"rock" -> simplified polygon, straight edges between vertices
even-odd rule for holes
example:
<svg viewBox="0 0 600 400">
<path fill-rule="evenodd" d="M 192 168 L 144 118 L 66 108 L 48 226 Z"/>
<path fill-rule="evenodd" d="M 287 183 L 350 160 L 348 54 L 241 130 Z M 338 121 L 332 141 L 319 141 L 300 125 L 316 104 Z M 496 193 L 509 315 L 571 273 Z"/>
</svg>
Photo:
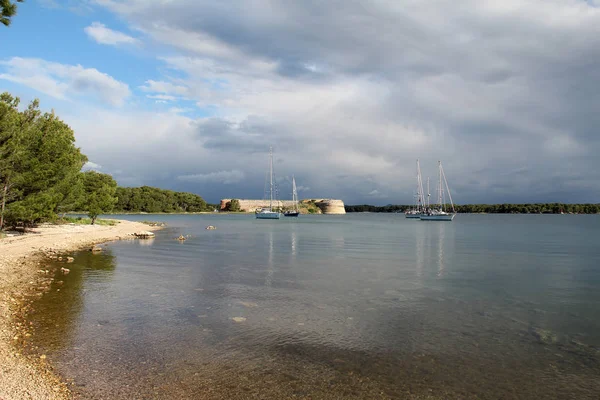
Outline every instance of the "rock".
<svg viewBox="0 0 600 400">
<path fill-rule="evenodd" d="M 207 230 L 214 230 L 217 228 L 214 226 L 210 225 L 205 228 Z"/>
<path fill-rule="evenodd" d="M 180 241 L 185 241 L 186 239 L 187 238 L 182 235 L 181 235 L 176 239 Z"/>
<path fill-rule="evenodd" d="M 138 238 L 151 238 L 155 236 L 156 235 L 152 232 L 148 231 L 140 231 L 133 234 Z"/>
<path fill-rule="evenodd" d="M 70 269 L 64 268 L 61 267 L 61 272 L 63 275 L 67 275 L 70 271 Z"/>
<path fill-rule="evenodd" d="M 72 263 L 74 260 L 74 258 L 72 257 L 67 257 L 67 261 L 68 263 Z"/>
<path fill-rule="evenodd" d="M 63 261 L 63 257 L 58 257 L 58 261 Z"/>
<path fill-rule="evenodd" d="M 91 250 L 93 253 L 100 252 L 103 250 L 100 246 L 94 245 L 91 249 Z"/>
<path fill-rule="evenodd" d="M 246 318 L 244 317 L 232 317 L 231 319 L 236 322 L 242 322 L 246 321 Z"/>
<path fill-rule="evenodd" d="M 556 334 L 551 331 L 539 328 L 533 328 L 531 332 L 535 338 L 536 338 L 539 343 L 548 345 L 550 344 L 554 344 L 558 342 L 558 338 Z"/>
</svg>

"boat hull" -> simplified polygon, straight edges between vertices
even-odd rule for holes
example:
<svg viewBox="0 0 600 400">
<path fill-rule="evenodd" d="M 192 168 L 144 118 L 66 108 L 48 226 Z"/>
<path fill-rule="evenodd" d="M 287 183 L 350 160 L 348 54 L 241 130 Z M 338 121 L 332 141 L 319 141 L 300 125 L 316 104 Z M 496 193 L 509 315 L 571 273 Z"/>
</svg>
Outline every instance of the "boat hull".
<svg viewBox="0 0 600 400">
<path fill-rule="evenodd" d="M 264 211 L 262 212 L 256 213 L 256 218 L 259 219 L 280 219 L 280 213 L 278 212 L 268 211 Z"/>
<path fill-rule="evenodd" d="M 285 212 L 284 215 L 286 217 L 297 217 L 299 216 L 299 212 Z"/>
<path fill-rule="evenodd" d="M 456 214 L 435 214 L 429 215 L 425 214 L 421 214 L 420 217 L 421 220 L 430 221 L 452 221 Z"/>
<path fill-rule="evenodd" d="M 419 214 L 410 214 L 406 213 L 405 216 L 405 218 L 414 219 L 420 219 L 421 215 Z"/>
</svg>

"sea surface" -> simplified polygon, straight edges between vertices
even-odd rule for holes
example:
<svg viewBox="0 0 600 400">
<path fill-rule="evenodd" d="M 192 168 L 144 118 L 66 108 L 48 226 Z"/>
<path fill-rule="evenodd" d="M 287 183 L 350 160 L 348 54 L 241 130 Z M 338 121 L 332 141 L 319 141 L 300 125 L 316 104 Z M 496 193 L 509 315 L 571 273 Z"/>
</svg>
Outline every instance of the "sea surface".
<svg viewBox="0 0 600 400">
<path fill-rule="evenodd" d="M 155 239 L 111 242 L 101 254 L 78 252 L 67 276 L 57 275 L 51 291 L 35 304 L 29 321 L 36 327 L 30 343 L 44 353 L 80 399 L 403 399 L 596 399 L 600 398 L 600 215 L 459 215 L 451 222 L 409 220 L 401 214 L 359 214 L 256 220 L 253 215 L 124 215 L 113 218 L 164 221 L 169 227 L 157 233 Z M 179 235 L 190 236 L 183 243 L 174 239 Z"/>
</svg>

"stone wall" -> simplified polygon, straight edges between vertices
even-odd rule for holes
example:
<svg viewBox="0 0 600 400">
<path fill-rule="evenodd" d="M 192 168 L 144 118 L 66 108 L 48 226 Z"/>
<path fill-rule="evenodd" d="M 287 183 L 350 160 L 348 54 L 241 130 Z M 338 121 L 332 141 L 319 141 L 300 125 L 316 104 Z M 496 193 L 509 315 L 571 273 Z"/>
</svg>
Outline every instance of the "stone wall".
<svg viewBox="0 0 600 400">
<path fill-rule="evenodd" d="M 241 210 L 247 212 L 253 212 L 259 209 L 264 208 L 269 206 L 269 200 L 256 200 L 242 199 L 238 199 L 240 206 Z M 293 201 L 289 200 L 284 201 L 273 201 L 273 207 L 293 207 Z M 233 199 L 222 199 L 220 203 L 220 210 L 224 210 L 226 207 L 228 202 L 229 202 Z"/>
<path fill-rule="evenodd" d="M 345 208 L 344 204 L 342 200 L 332 199 L 315 199 L 315 204 L 321 209 L 324 214 L 345 214 Z"/>
<path fill-rule="evenodd" d="M 330 199 L 309 199 L 307 200 L 301 200 L 302 203 L 313 201 L 318 206 L 322 213 L 327 214 L 345 214 L 344 204 L 342 200 Z M 263 200 L 238 199 L 242 211 L 249 212 L 254 212 L 259 209 L 269 206 L 269 200 Z M 293 207 L 293 202 L 290 200 L 274 201 L 273 204 L 274 207 Z M 222 199 L 220 203 L 220 210 L 225 210 L 227 203 L 233 199 Z"/>
</svg>

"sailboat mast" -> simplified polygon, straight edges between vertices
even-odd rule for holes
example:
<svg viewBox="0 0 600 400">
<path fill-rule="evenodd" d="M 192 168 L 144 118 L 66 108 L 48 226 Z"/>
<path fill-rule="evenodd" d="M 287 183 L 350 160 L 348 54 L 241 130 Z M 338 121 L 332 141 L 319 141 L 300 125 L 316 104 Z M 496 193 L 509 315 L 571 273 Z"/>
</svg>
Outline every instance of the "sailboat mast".
<svg viewBox="0 0 600 400">
<path fill-rule="evenodd" d="M 438 172 L 439 176 L 438 187 L 438 201 L 439 209 L 443 211 L 443 201 L 442 182 L 442 172 L 441 161 L 438 161 Z"/>
<path fill-rule="evenodd" d="M 416 173 L 417 183 L 417 188 L 416 197 L 415 195 L 413 196 L 414 200 L 414 207 L 415 205 L 414 211 L 419 211 L 420 199 L 418 187 L 418 158 L 417 161 L 417 169 Z"/>
<path fill-rule="evenodd" d="M 272 146 L 270 146 L 269 158 L 270 170 L 270 210 L 272 211 L 273 191 L 273 165 Z"/>
<path fill-rule="evenodd" d="M 430 207 L 430 195 L 431 197 L 430 190 L 430 183 L 429 185 L 430 180 L 428 176 L 427 178 L 427 189 L 428 193 L 427 198 L 427 209 L 431 208 Z"/>
<path fill-rule="evenodd" d="M 292 184 L 293 194 L 292 192 L 293 197 L 294 207 L 294 211 L 296 211 L 298 210 L 298 206 L 297 191 L 295 182 L 295 178 L 293 175 L 292 180 Z"/>
<path fill-rule="evenodd" d="M 418 195 L 417 204 L 417 211 L 422 212 L 424 207 L 424 197 L 422 181 L 420 167 L 419 159 L 416 160 L 417 168 L 417 197 Z"/>
<path fill-rule="evenodd" d="M 449 199 L 451 203 L 452 211 L 454 214 L 455 212 L 455 210 L 453 202 L 449 188 L 443 169 L 441 170 L 445 185 L 446 189 L 448 192 Z"/>
</svg>

